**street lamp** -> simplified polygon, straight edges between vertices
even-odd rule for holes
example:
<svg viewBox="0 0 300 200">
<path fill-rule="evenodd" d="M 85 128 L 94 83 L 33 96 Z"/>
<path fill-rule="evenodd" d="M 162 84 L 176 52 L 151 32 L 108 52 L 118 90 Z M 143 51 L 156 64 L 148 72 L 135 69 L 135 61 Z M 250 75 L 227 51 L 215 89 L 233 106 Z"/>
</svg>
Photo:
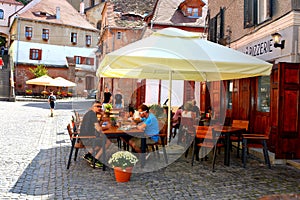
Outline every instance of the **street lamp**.
<svg viewBox="0 0 300 200">
<path fill-rule="evenodd" d="M 279 48 L 283 49 L 285 44 L 285 40 L 281 40 L 282 37 L 281 34 L 280 34 L 276 32 L 277 33 L 272 34 L 271 36 L 273 37 L 274 43 L 274 47 L 276 48 L 281 47 Z"/>
</svg>

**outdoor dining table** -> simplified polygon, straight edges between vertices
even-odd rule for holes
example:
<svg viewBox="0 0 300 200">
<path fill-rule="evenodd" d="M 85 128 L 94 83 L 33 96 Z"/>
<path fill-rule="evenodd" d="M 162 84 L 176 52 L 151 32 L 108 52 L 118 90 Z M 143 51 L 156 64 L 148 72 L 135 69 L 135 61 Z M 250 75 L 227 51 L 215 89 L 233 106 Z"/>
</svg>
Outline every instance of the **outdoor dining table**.
<svg viewBox="0 0 300 200">
<path fill-rule="evenodd" d="M 245 128 L 241 128 L 229 126 L 214 125 L 213 127 L 215 131 L 220 133 L 225 136 L 225 146 L 224 165 L 229 166 L 230 166 L 230 151 L 231 143 L 230 138 L 231 134 L 239 134 L 246 130 Z"/>
<path fill-rule="evenodd" d="M 116 126 L 112 126 L 107 129 L 102 131 L 105 135 L 107 137 L 104 137 L 102 146 L 103 148 L 102 159 L 105 160 L 106 156 L 106 151 L 105 146 L 107 138 L 108 139 L 118 138 L 121 137 L 125 137 L 129 135 L 141 138 L 141 149 L 142 153 L 141 160 L 141 166 L 144 167 L 145 163 L 146 144 L 146 136 L 144 132 L 144 131 L 137 129 L 136 126 L 128 127 L 125 129 L 120 128 Z M 106 167 L 107 166 L 103 165 L 103 171 L 105 171 Z"/>
</svg>

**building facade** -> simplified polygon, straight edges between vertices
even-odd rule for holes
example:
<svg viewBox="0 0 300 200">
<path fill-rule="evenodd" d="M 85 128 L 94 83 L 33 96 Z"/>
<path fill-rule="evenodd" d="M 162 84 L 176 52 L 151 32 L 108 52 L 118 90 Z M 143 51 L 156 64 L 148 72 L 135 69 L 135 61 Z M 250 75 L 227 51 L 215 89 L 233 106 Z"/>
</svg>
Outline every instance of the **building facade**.
<svg viewBox="0 0 300 200">
<path fill-rule="evenodd" d="M 210 90 L 214 91 L 214 88 L 219 88 L 224 85 L 225 90 L 216 93 L 217 95 L 212 96 L 210 104 L 220 107 L 219 116 L 224 116 L 230 119 L 245 119 L 250 121 L 250 132 L 263 132 L 269 125 L 271 129 L 270 139 L 268 143 L 269 150 L 275 154 L 275 158 L 280 159 L 293 159 L 300 158 L 300 149 L 298 145 L 300 141 L 300 131 L 299 127 L 300 121 L 300 114 L 299 110 L 300 100 L 299 92 L 300 86 L 299 43 L 299 20 L 300 14 L 299 10 L 300 2 L 295 0 L 280 1 L 278 0 L 240 0 L 236 1 L 222 0 L 209 1 L 210 24 L 209 25 L 209 40 L 219 43 L 274 64 L 271 76 L 210 83 Z M 281 40 L 277 41 L 279 35 Z"/>
<path fill-rule="evenodd" d="M 159 0 L 157 1 L 146 1 L 137 5 L 128 1 L 125 5 L 121 4 L 122 1 L 107 2 L 106 6 L 104 7 L 102 16 L 101 35 L 99 43 L 99 60 L 101 61 L 104 56 L 110 52 L 118 49 L 128 44 L 149 36 L 155 31 L 163 28 L 174 27 L 190 31 L 197 32 L 205 38 L 206 24 L 207 5 L 205 1 L 196 1 L 192 0 L 182 1 Z M 167 90 L 165 86 L 168 85 L 165 81 L 117 79 L 108 79 L 106 78 L 101 80 L 100 87 L 109 86 L 113 90 L 123 85 L 126 85 L 124 81 L 129 81 L 130 88 L 126 87 L 125 91 L 128 98 L 128 104 L 132 104 L 136 107 L 142 103 L 154 104 L 153 103 L 163 104 L 168 96 L 163 96 L 163 94 L 167 94 Z M 195 84 L 195 82 L 186 82 L 182 81 L 176 85 L 177 89 L 181 88 L 180 100 L 181 102 L 190 100 L 195 98 L 195 88 L 199 88 L 201 84 Z"/>
<path fill-rule="evenodd" d="M 30 73 L 29 68 L 33 68 L 39 65 L 45 66 L 50 76 L 55 77 L 60 76 L 77 83 L 76 88 L 72 91 L 77 95 L 83 95 L 84 90 L 95 89 L 99 80 L 95 75 L 96 70 L 95 53 L 97 49 L 97 43 L 99 31 L 89 23 L 66 1 L 60 1 L 54 5 L 51 0 L 37 0 L 30 3 L 16 14 L 13 18 L 10 30 L 10 47 L 9 51 L 11 64 L 15 69 L 15 86 L 16 94 L 22 94 L 27 89 L 34 87 L 33 90 L 38 93 L 40 88 L 30 85 L 26 85 L 25 81 L 35 77 Z"/>
</svg>

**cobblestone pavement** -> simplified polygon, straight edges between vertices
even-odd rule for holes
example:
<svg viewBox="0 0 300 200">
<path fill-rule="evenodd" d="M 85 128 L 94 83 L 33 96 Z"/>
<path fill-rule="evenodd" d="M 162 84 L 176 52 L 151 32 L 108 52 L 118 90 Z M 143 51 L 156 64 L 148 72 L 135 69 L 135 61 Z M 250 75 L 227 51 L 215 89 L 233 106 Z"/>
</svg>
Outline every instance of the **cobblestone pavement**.
<svg viewBox="0 0 300 200">
<path fill-rule="evenodd" d="M 70 142 L 66 127 L 71 118 L 74 107 L 78 106 L 76 102 L 60 101 L 57 106 L 54 117 L 49 117 L 50 112 L 46 102 L 18 102 L 0 102 L 0 119 L 1 123 L 0 132 L 1 151 L 0 158 L 0 199 L 215 199 L 257 199 L 266 195 L 277 194 L 291 194 L 300 193 L 300 170 L 286 165 L 273 165 L 271 170 L 264 165 L 262 160 L 250 158 L 246 169 L 242 168 L 240 159 L 235 159 L 233 151 L 231 163 L 229 167 L 223 165 L 223 153 L 217 156 L 216 172 L 211 172 L 211 161 L 195 162 L 192 168 L 189 157 L 180 156 L 176 161 L 164 168 L 153 172 L 137 173 L 132 174 L 130 182 L 118 184 L 115 180 L 113 170 L 102 171 L 101 169 L 92 169 L 81 157 L 85 151 L 79 150 L 80 156 L 76 162 L 72 161 L 70 169 L 66 171 L 66 165 L 70 149 Z"/>
</svg>

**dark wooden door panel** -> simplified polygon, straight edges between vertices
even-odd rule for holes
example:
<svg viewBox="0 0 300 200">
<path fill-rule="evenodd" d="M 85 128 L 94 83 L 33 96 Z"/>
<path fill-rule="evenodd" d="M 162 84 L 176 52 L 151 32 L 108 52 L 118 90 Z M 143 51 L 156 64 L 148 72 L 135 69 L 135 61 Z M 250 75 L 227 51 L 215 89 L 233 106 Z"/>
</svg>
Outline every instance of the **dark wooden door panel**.
<svg viewBox="0 0 300 200">
<path fill-rule="evenodd" d="M 300 150 L 299 146 L 300 142 L 300 132 L 299 128 L 300 120 L 299 118 L 300 114 L 299 110 L 300 104 L 300 65 L 295 63 L 280 63 L 278 68 L 279 72 L 279 93 L 278 111 L 278 132 L 276 152 L 276 158 L 300 158 Z"/>
<path fill-rule="evenodd" d="M 299 130 L 298 128 L 299 124 L 298 114 L 299 112 L 299 106 L 298 108 L 299 102 L 299 91 L 289 90 L 284 90 L 283 93 L 283 103 L 284 107 L 282 115 L 284 116 L 282 120 L 282 124 L 283 126 L 281 134 L 280 134 L 282 138 L 297 138 Z"/>
</svg>

